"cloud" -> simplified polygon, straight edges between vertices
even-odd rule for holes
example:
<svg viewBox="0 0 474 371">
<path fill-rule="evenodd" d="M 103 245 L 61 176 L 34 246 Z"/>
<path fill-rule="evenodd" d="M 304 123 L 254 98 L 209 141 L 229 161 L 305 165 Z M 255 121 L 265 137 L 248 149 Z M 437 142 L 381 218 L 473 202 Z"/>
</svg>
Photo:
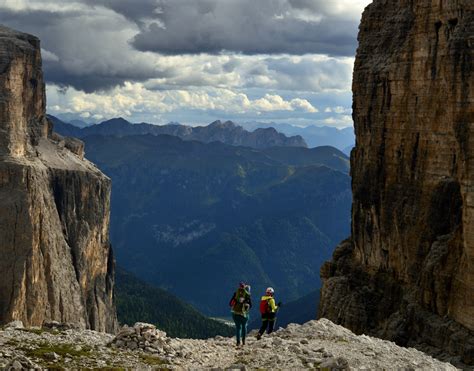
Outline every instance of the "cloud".
<svg viewBox="0 0 474 371">
<path fill-rule="evenodd" d="M 325 119 L 320 122 L 326 125 L 338 127 L 342 127 L 341 128 L 350 126 L 353 124 L 353 120 L 351 116 L 347 115 L 340 115 L 342 116 L 330 117 Z"/>
<path fill-rule="evenodd" d="M 153 19 L 160 11 L 159 0 L 83 0 L 82 3 L 95 7 L 102 7 L 110 9 L 119 14 L 139 24 L 144 24 L 148 20 Z"/>
<path fill-rule="evenodd" d="M 147 81 L 145 86 L 152 90 L 159 90 L 205 86 L 242 89 L 259 88 L 274 91 L 326 92 L 349 91 L 353 65 L 353 58 L 336 58 L 316 55 L 294 56 L 259 56 L 225 55 L 213 56 L 207 55 L 187 56 L 162 56 L 157 63 L 160 69 L 167 72 L 167 77 Z"/>
<path fill-rule="evenodd" d="M 333 107 L 326 107 L 324 110 L 325 113 L 329 113 L 346 114 L 351 113 L 352 111 L 351 109 L 341 106 L 337 106 Z"/>
<path fill-rule="evenodd" d="M 0 22 L 23 31 L 32 33 L 39 36 L 42 43 L 45 75 L 48 82 L 64 86 L 73 86 L 84 91 L 91 92 L 100 89 L 107 89 L 123 83 L 128 80 L 137 81 L 144 81 L 153 77 L 161 76 L 162 72 L 156 66 L 156 56 L 151 57 L 145 53 L 138 52 L 130 46 L 129 41 L 138 31 L 137 26 L 112 10 L 104 8 L 92 8 L 79 3 L 65 4 L 61 9 L 51 4 L 45 5 L 43 9 L 38 9 L 38 3 L 34 6 L 30 5 L 17 9 L 7 9 L 0 7 Z"/>
<path fill-rule="evenodd" d="M 191 2 L 186 0 L 159 0 L 154 14 L 133 39 L 133 45 L 139 50 L 171 55 L 204 53 L 217 54 L 223 51 L 231 51 L 246 54 L 293 54 L 300 55 L 308 53 L 338 56 L 351 56 L 355 53 L 357 29 L 362 8 L 370 2 L 369 0 L 345 0 L 331 1 L 315 0 L 311 1 L 303 0 L 195 0 Z"/>
<path fill-rule="evenodd" d="M 155 89 L 164 89 L 189 86 L 240 87 L 310 91 L 341 90 L 348 89 L 353 61 L 352 57 L 333 57 L 311 54 L 301 56 L 269 55 L 275 52 L 305 54 L 313 52 L 332 54 L 325 46 L 339 48 L 346 44 L 338 41 L 340 37 L 350 37 L 351 51 L 346 53 L 352 54 L 355 43 L 355 29 L 346 27 L 348 23 L 355 27 L 362 5 L 354 5 L 368 0 L 339 0 L 330 2 L 317 0 L 228 0 L 224 1 L 212 0 L 139 0 L 9 0 L 0 5 L 0 23 L 37 35 L 42 39 L 45 75 L 48 82 L 89 92 L 110 89 L 127 81 L 146 82 Z M 140 48 L 157 52 L 139 51 L 134 48 L 141 38 L 153 44 L 151 48 Z M 176 53 L 199 53 L 188 55 L 164 55 L 159 53 L 172 54 Z M 235 51 L 247 53 L 267 53 L 254 55 L 235 54 Z M 161 43 L 177 50 L 172 53 L 167 46 L 161 51 Z M 319 42 L 324 44 L 322 48 L 313 47 Z M 150 33 L 156 27 L 156 33 Z"/>
<path fill-rule="evenodd" d="M 48 87 L 48 109 L 53 113 L 69 113 L 75 117 L 92 120 L 120 115 L 135 117 L 196 121 L 195 118 L 256 118 L 305 122 L 333 118 L 338 125 L 343 123 L 341 117 L 348 114 L 350 103 L 350 87 L 357 26 L 362 9 L 371 0 L 257 0 L 2 0 L 0 4 L 0 23 L 38 36 L 41 40 L 44 72 Z"/>
<path fill-rule="evenodd" d="M 125 83 L 124 87 L 117 87 L 105 93 L 98 92 L 89 94 L 71 88 L 65 92 L 59 90 L 54 86 L 48 86 L 48 111 L 59 113 L 73 113 L 83 117 L 90 117 L 96 115 L 103 117 L 132 116 L 137 113 L 159 114 L 168 113 L 182 109 L 211 112 L 221 115 L 234 114 L 278 112 L 284 111 L 308 113 L 315 113 L 319 111 L 306 99 L 298 98 L 287 100 L 276 94 L 266 94 L 262 97 L 255 99 L 250 99 L 245 93 L 238 93 L 228 89 L 207 89 L 206 91 L 180 90 L 154 91 L 147 90 L 141 83 Z"/>
<path fill-rule="evenodd" d="M 43 62 L 57 62 L 59 61 L 59 57 L 55 54 L 45 49 L 41 49 L 42 58 Z"/>
</svg>

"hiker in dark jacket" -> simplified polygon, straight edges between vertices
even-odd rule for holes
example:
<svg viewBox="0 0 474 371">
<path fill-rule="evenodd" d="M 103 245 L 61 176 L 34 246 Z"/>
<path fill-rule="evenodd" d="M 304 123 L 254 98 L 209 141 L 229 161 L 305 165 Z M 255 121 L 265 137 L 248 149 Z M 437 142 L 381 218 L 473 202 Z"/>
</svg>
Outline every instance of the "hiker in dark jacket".
<svg viewBox="0 0 474 371">
<path fill-rule="evenodd" d="M 249 317 L 249 312 L 252 305 L 251 301 L 250 290 L 250 286 L 246 285 L 244 282 L 240 282 L 239 287 L 234 294 L 231 299 L 229 303 L 232 309 L 232 316 L 235 324 L 236 330 L 236 336 L 237 346 L 245 345 L 245 341 L 247 332 L 247 325 Z"/>
<path fill-rule="evenodd" d="M 262 325 L 259 331 L 256 336 L 258 341 L 265 332 L 266 330 L 269 335 L 273 331 L 276 319 L 276 315 L 281 303 L 275 304 L 274 293 L 274 288 L 270 287 L 266 289 L 266 294 L 261 298 L 260 305 L 260 311 L 262 319 Z"/>
</svg>

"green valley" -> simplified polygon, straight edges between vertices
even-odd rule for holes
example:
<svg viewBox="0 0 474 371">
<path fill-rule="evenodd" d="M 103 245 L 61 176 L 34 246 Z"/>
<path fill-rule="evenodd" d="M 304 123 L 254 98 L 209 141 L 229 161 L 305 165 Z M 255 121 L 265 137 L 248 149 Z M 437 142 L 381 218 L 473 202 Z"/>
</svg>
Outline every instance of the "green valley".
<svg viewBox="0 0 474 371">
<path fill-rule="evenodd" d="M 341 152 L 331 147 L 322 147 L 313 149 L 282 147 L 265 149 L 231 146 L 219 142 L 205 143 L 182 140 L 178 137 L 162 135 L 142 135 L 125 137 L 101 136 L 84 137 L 87 157 L 98 165 L 113 181 L 111 208 L 111 237 L 118 263 L 145 281 L 168 290 L 206 314 L 214 316 L 229 316 L 228 300 L 238 281 L 244 280 L 250 283 L 256 296 L 267 286 L 274 286 L 282 300 L 288 302 L 297 299 L 320 287 L 319 266 L 330 257 L 336 243 L 349 234 L 351 196 L 348 158 Z"/>
</svg>

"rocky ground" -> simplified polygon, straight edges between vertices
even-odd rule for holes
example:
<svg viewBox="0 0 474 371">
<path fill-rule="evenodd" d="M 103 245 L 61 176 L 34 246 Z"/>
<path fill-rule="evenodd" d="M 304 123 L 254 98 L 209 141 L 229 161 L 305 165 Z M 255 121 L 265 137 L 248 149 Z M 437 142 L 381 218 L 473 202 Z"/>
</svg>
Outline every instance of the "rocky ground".
<svg viewBox="0 0 474 371">
<path fill-rule="evenodd" d="M 331 370 L 371 369 L 438 370 L 457 370 L 451 364 L 438 361 L 425 354 L 413 349 L 399 347 L 393 343 L 365 336 L 357 336 L 348 330 L 327 320 L 323 319 L 318 321 L 311 321 L 303 325 L 290 324 L 286 329 L 282 329 L 257 341 L 254 336 L 249 336 L 247 343 L 244 347 L 236 348 L 234 339 L 221 337 L 205 340 L 197 340 L 170 338 L 164 333 L 147 324 L 137 324 L 133 327 L 124 327 L 117 336 L 85 330 L 72 329 L 58 324 L 52 324 L 42 329 L 36 328 L 24 329 L 21 323 L 13 323 L 0 330 L 0 368 L 12 369 L 33 368 L 78 369 L 90 368 L 113 369 L 182 369 L 186 368 L 199 369 L 209 368 L 218 369 L 263 369 L 278 368 L 282 369 L 309 368 Z"/>
</svg>

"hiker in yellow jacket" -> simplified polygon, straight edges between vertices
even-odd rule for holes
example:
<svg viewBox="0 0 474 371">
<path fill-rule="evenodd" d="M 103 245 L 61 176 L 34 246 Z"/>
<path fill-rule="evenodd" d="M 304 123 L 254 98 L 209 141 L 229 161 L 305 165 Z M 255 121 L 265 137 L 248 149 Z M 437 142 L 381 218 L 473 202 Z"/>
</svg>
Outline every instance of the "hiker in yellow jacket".
<svg viewBox="0 0 474 371">
<path fill-rule="evenodd" d="M 278 310 L 282 303 L 275 304 L 274 293 L 274 288 L 270 287 L 266 289 L 266 294 L 261 298 L 260 305 L 260 311 L 262 319 L 262 325 L 256 337 L 259 340 L 266 330 L 269 335 L 273 331 L 276 319 L 276 314 Z"/>
</svg>

